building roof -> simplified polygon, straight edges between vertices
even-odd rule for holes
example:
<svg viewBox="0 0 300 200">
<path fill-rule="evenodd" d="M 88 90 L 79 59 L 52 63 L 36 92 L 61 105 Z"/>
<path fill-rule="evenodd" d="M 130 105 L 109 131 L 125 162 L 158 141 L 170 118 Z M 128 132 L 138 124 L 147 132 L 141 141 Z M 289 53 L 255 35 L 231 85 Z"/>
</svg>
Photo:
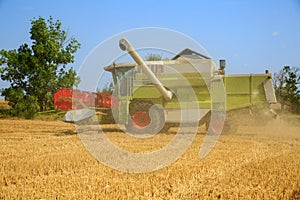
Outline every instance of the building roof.
<svg viewBox="0 0 300 200">
<path fill-rule="evenodd" d="M 170 60 L 175 60 L 181 57 L 192 59 L 211 59 L 211 58 L 207 56 L 192 50 L 188 48 L 185 49 L 180 52 Z"/>
</svg>

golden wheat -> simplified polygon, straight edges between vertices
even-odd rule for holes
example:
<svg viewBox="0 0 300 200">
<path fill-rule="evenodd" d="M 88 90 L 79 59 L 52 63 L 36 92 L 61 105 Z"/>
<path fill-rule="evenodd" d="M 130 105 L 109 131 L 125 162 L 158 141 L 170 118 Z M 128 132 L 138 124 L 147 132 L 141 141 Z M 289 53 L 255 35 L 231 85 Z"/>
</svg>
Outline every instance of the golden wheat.
<svg viewBox="0 0 300 200">
<path fill-rule="evenodd" d="M 77 134 L 73 125 L 58 121 L 18 120 L 7 120 L 1 119 L 0 126 L 0 199 L 288 199 L 299 198 L 300 192 L 300 126 L 279 127 L 271 130 L 272 126 L 265 128 L 258 128 L 246 126 L 240 128 L 237 134 L 221 136 L 213 151 L 205 158 L 201 160 L 198 157 L 199 149 L 204 137 L 204 130 L 200 127 L 199 132 L 190 148 L 183 156 L 170 166 L 154 172 L 143 174 L 134 174 L 120 172 L 107 167 L 96 161 L 84 147 Z M 107 135 L 114 143 L 129 151 L 150 151 L 156 148 L 160 148 L 170 141 L 175 134 L 162 134 L 141 144 L 139 140 L 134 139 L 129 142 L 127 136 L 117 130 L 115 125 L 107 126 Z"/>
</svg>

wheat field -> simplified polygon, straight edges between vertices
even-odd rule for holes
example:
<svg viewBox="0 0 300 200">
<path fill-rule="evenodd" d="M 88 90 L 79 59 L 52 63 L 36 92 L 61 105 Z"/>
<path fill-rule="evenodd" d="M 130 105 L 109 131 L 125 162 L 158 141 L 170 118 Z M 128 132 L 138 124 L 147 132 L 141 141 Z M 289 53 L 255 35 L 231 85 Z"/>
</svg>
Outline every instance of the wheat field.
<svg viewBox="0 0 300 200">
<path fill-rule="evenodd" d="M 241 126 L 236 134 L 228 135 L 221 135 L 217 144 L 207 157 L 199 159 L 199 149 L 205 135 L 203 127 L 199 127 L 197 136 L 187 152 L 173 164 L 157 171 L 139 174 L 121 172 L 105 166 L 92 157 L 90 153 L 85 149 L 73 124 L 56 121 L 28 120 L 13 119 L 0 119 L 0 199 L 300 199 L 300 128 L 299 123 L 289 123 L 285 121 L 275 121 L 264 127 Z M 139 139 L 134 139 L 128 143 L 125 135 L 114 125 L 106 125 L 104 129 L 108 137 L 116 144 L 130 151 L 150 151 L 157 148 L 162 148 L 174 135 L 171 128 L 169 135 L 162 133 L 153 138 L 143 142 Z M 177 131 L 173 127 L 173 132 Z"/>
</svg>

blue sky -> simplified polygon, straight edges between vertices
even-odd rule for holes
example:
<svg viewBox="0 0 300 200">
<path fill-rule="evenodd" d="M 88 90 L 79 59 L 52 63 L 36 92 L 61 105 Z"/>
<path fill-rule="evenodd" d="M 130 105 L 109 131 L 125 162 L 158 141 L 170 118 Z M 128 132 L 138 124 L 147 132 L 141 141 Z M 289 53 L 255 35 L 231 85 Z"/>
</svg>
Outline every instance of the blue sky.
<svg viewBox="0 0 300 200">
<path fill-rule="evenodd" d="M 51 15 L 55 19 L 59 19 L 63 24 L 63 28 L 68 30 L 69 36 L 74 37 L 83 45 L 76 55 L 76 61 L 73 65 L 75 69 L 79 69 L 85 58 L 95 46 L 113 35 L 130 29 L 146 27 L 158 27 L 176 30 L 192 38 L 202 45 L 215 60 L 226 59 L 227 63 L 227 73 L 263 73 L 266 68 L 275 73 L 285 65 L 296 66 L 300 67 L 300 0 L 227 0 L 161 1 L 157 0 L 141 1 L 136 0 L 126 1 L 106 1 L 88 0 L 84 1 L 58 0 L 45 1 L 35 0 L 0 0 L 0 49 L 15 49 L 25 42 L 30 44 L 29 33 L 31 19 L 40 16 L 47 18 Z M 2 81 L 0 88 L 4 85 Z"/>
</svg>

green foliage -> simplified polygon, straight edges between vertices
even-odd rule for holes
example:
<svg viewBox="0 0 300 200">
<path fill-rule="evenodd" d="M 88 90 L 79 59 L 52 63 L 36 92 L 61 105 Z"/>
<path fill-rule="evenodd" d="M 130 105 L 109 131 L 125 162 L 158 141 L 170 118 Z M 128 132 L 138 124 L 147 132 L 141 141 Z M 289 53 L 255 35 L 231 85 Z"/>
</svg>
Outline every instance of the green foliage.
<svg viewBox="0 0 300 200">
<path fill-rule="evenodd" d="M 151 53 L 147 55 L 145 59 L 147 61 L 158 61 L 162 60 L 162 55 L 158 54 L 153 54 Z"/>
<path fill-rule="evenodd" d="M 12 109 L 12 114 L 16 116 L 23 117 L 27 119 L 33 118 L 35 116 L 39 109 L 39 105 L 37 101 L 37 98 L 33 96 L 25 96 L 25 97 L 20 100 L 20 101 L 16 103 L 13 110 Z"/>
<path fill-rule="evenodd" d="M 293 113 L 300 113 L 300 69 L 296 67 L 292 68 L 288 66 L 284 66 L 282 70 L 278 73 L 274 73 L 274 78 L 275 92 L 278 100 L 281 105 L 281 108 L 284 109 L 286 108 Z"/>
<path fill-rule="evenodd" d="M 102 93 L 111 94 L 113 93 L 114 86 L 113 83 L 107 83 L 105 87 L 101 89 L 98 88 L 97 91 L 98 93 Z"/>
<path fill-rule="evenodd" d="M 80 47 L 79 42 L 73 38 L 67 39 L 67 32 L 61 29 L 62 23 L 58 20 L 55 22 L 51 16 L 46 22 L 44 18 L 40 17 L 36 19 L 31 20 L 30 38 L 32 41 L 32 45 L 23 44 L 16 50 L 6 50 L 2 49 L 0 52 L 0 72 L 2 80 L 10 82 L 10 87 L 3 90 L 2 94 L 10 103 L 18 116 L 28 117 L 38 110 L 42 111 L 54 108 L 53 101 L 53 96 L 56 91 L 64 87 L 71 88 L 79 83 L 79 78 L 73 68 L 67 69 L 67 65 L 74 62 L 74 55 Z M 28 107 L 28 109 L 24 109 L 24 105 Z M 38 104 L 38 109 L 35 108 Z"/>
<path fill-rule="evenodd" d="M 15 116 L 23 117 L 28 119 L 34 117 L 39 108 L 39 106 L 37 102 L 37 98 L 33 96 L 25 95 L 22 89 L 20 88 L 11 88 L 11 87 L 4 90 L 3 95 L 6 96 L 7 96 L 7 100 L 9 101 L 9 105 L 13 107 L 14 108 L 11 112 L 12 115 Z"/>
</svg>

